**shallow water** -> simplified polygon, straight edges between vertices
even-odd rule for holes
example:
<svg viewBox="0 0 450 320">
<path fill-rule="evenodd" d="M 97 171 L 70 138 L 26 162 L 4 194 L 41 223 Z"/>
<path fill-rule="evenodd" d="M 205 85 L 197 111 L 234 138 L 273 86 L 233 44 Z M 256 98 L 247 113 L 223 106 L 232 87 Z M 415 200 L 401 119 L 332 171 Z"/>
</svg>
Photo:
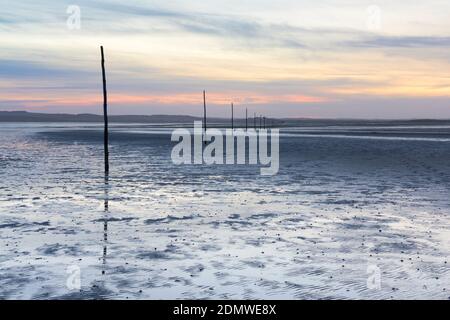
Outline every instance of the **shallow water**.
<svg viewBox="0 0 450 320">
<path fill-rule="evenodd" d="M 163 299 L 170 298 L 244 299 L 251 298 L 286 299 L 448 299 L 450 295 L 450 196 L 450 128 L 425 126 L 395 127 L 332 127 L 283 129 L 280 144 L 280 172 L 274 177 L 260 176 L 258 166 L 235 166 L 173 165 L 170 158 L 172 144 L 169 129 L 143 125 L 113 125 L 111 131 L 111 172 L 106 185 L 103 173 L 102 127 L 91 124 L 0 124 L 0 299 L 97 298 Z M 81 270 L 81 290 L 70 290 L 67 284 L 73 265 Z M 374 266 L 381 270 L 381 288 L 368 287 L 367 283 Z"/>
</svg>

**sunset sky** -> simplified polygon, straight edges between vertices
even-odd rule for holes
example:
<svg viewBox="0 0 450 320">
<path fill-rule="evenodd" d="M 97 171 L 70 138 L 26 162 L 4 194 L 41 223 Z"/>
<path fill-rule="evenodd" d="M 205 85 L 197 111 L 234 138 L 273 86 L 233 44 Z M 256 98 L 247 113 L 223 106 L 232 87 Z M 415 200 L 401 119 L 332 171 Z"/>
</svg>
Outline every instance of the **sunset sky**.
<svg viewBox="0 0 450 320">
<path fill-rule="evenodd" d="M 259 0 L 91 1 L 78 0 L 64 1 L 1 1 L 0 22 L 0 110 L 21 110 L 58 113 L 101 113 L 102 94 L 101 90 L 100 45 L 105 47 L 111 114 L 183 114 L 200 115 L 202 111 L 202 90 L 206 90 L 211 116 L 228 116 L 230 102 L 235 102 L 237 116 L 245 114 L 245 109 L 272 117 L 409 118 L 450 118 L 450 0 L 391 0 L 387 1 L 325 0 Z M 67 24 L 69 4 L 79 6 L 81 13 L 81 29 L 70 29 Z"/>
</svg>

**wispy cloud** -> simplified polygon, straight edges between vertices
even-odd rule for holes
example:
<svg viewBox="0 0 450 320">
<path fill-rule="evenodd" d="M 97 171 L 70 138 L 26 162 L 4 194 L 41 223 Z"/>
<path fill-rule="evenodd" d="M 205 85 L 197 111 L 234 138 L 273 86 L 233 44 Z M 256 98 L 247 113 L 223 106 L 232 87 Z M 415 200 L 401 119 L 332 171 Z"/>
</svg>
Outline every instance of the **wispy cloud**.
<svg viewBox="0 0 450 320">
<path fill-rule="evenodd" d="M 450 37 L 432 36 L 377 36 L 375 37 L 370 37 L 357 41 L 346 42 L 343 44 L 355 47 L 378 48 L 376 49 L 385 48 L 421 48 L 450 47 Z"/>
<path fill-rule="evenodd" d="M 66 77 L 88 77 L 93 74 L 90 71 L 77 69 L 72 69 L 69 67 L 59 67 L 52 65 L 47 65 L 36 61 L 18 60 L 0 59 L 0 76 L 11 79 L 35 78 L 37 80 L 41 80 L 45 78 Z"/>
</svg>

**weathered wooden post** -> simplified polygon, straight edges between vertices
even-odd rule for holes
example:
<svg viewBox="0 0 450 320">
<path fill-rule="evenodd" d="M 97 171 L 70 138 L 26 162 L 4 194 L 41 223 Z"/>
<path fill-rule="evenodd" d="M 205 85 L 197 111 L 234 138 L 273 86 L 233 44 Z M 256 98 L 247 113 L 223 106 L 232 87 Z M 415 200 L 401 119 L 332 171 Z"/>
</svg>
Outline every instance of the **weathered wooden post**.
<svg viewBox="0 0 450 320">
<path fill-rule="evenodd" d="M 246 108 L 246 131 L 248 131 L 248 108 Z"/>
<path fill-rule="evenodd" d="M 204 119 L 203 123 L 204 129 L 205 140 L 204 143 L 207 144 L 206 138 L 207 124 L 207 119 L 206 102 L 206 93 L 204 89 L 203 94 L 204 110 Z"/>
<path fill-rule="evenodd" d="M 108 124 L 107 101 L 106 76 L 105 67 L 105 63 L 103 46 L 101 46 L 101 64 L 102 68 L 103 86 L 103 102 L 104 124 L 104 158 L 105 174 L 109 174 L 109 147 Z"/>
<path fill-rule="evenodd" d="M 234 128 L 234 105 L 235 104 L 231 103 L 231 127 L 233 131 Z"/>
<path fill-rule="evenodd" d="M 105 65 L 104 52 L 103 46 L 101 46 L 101 64 L 102 68 L 103 88 L 103 103 L 104 125 L 104 159 L 105 181 L 104 179 L 105 186 L 105 190 L 104 209 L 106 215 L 109 209 L 108 198 L 109 171 L 109 140 L 108 123 L 107 100 L 106 77 Z M 104 222 L 104 230 L 103 261 L 103 265 L 102 274 L 105 274 L 105 269 L 107 253 L 108 229 L 108 221 L 106 216 Z"/>
</svg>

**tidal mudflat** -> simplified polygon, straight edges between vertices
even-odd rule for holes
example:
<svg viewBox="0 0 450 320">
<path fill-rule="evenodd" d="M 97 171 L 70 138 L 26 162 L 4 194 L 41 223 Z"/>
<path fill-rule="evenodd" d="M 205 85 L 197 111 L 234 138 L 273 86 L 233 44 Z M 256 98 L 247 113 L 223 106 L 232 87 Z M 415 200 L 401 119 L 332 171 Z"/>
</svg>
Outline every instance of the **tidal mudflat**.
<svg viewBox="0 0 450 320">
<path fill-rule="evenodd" d="M 280 140 L 280 170 L 277 176 L 260 176 L 258 166 L 220 166 L 174 165 L 171 160 L 170 129 L 143 125 L 112 125 L 110 153 L 111 172 L 106 182 L 103 173 L 102 135 L 101 126 L 89 124 L 21 124 L 7 123 L 0 127 L 0 299 L 126 299 L 167 299 L 171 298 L 220 299 L 450 299 L 450 127 L 417 126 L 379 127 L 352 126 L 282 129 Z M 81 290 L 70 290 L 67 284 L 72 266 L 80 268 Z M 380 286 L 376 288 L 367 285 L 375 266 L 380 272 Z"/>
</svg>

